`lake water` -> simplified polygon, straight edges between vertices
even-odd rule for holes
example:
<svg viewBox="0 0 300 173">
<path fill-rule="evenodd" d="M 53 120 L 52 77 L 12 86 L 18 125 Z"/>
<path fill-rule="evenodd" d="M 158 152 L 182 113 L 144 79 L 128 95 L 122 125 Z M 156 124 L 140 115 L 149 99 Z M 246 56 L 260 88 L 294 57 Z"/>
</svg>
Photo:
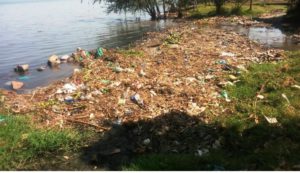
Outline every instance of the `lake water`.
<svg viewBox="0 0 300 173">
<path fill-rule="evenodd" d="M 241 25 L 236 25 L 220 24 L 218 27 L 225 30 L 237 32 L 238 33 L 246 36 L 251 40 L 255 41 L 266 47 L 271 48 L 277 48 L 287 50 L 300 50 L 300 44 L 285 33 L 279 29 L 278 28 L 270 27 L 257 27 L 255 26 L 245 27 Z"/>
<path fill-rule="evenodd" d="M 127 14 L 125 19 L 125 14 L 107 14 L 105 4 L 93 4 L 91 0 L 0 0 L 0 87 L 10 89 L 9 81 L 18 80 L 20 76 L 13 71 L 14 67 L 19 64 L 30 64 L 30 70 L 28 76 L 30 78 L 22 79 L 25 84 L 24 89 L 30 89 L 39 86 L 44 86 L 56 80 L 59 80 L 69 76 L 76 67 L 71 65 L 63 64 L 60 69 L 47 69 L 42 72 L 37 72 L 36 68 L 46 64 L 48 57 L 53 54 L 61 55 L 73 53 L 77 47 L 88 49 L 94 49 L 98 47 L 104 47 L 108 48 L 125 46 L 134 41 L 141 38 L 144 32 L 158 30 L 164 28 L 172 22 L 167 21 L 151 22 L 148 16 L 143 14 L 139 15 L 142 21 L 136 21 L 136 16 Z"/>
<path fill-rule="evenodd" d="M 61 55 L 70 54 L 78 47 L 90 50 L 99 47 L 103 47 L 108 48 L 125 46 L 141 38 L 144 33 L 148 31 L 157 31 L 173 24 L 171 21 L 161 21 L 157 22 L 149 21 L 149 17 L 144 14 L 138 14 L 142 21 L 137 21 L 134 15 L 127 14 L 125 19 L 125 14 L 107 14 L 105 4 L 93 4 L 93 0 L 0 0 L 0 88 L 11 89 L 9 81 L 16 80 L 23 81 L 25 85 L 23 92 L 38 86 L 44 86 L 50 83 L 70 76 L 77 66 L 69 64 L 62 64 L 59 69 L 52 69 L 48 68 L 42 72 L 37 72 L 36 69 L 42 65 L 46 65 L 48 57 L 53 54 Z M 291 39 L 278 29 L 274 28 L 254 27 L 245 27 L 237 25 L 227 25 L 221 24 L 219 27 L 223 29 L 237 32 L 243 34 L 256 41 L 268 47 L 282 48 L 289 50 L 300 49 L 300 45 L 292 43 Z M 30 64 L 30 70 L 25 79 L 13 71 L 14 67 L 19 64 Z"/>
</svg>

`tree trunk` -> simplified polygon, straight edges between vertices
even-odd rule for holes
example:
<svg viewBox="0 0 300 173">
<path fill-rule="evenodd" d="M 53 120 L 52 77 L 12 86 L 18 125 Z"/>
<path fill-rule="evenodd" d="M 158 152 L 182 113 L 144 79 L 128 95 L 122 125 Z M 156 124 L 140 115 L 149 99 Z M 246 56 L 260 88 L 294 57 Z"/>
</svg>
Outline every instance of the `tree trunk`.
<svg viewBox="0 0 300 173">
<path fill-rule="evenodd" d="M 157 15 L 155 9 L 153 10 L 153 9 L 148 12 L 151 17 L 151 20 L 156 20 L 157 19 Z"/>
<path fill-rule="evenodd" d="M 178 6 L 177 4 L 178 8 L 177 6 L 178 10 L 177 8 L 178 12 L 178 16 L 176 17 L 181 18 L 183 17 L 182 8 L 182 0 L 178 0 Z"/>
<path fill-rule="evenodd" d="M 166 19 L 166 15 L 165 4 L 165 0 L 163 0 L 163 11 L 164 19 Z"/>
<path fill-rule="evenodd" d="M 158 5 L 156 1 L 155 8 L 156 6 L 156 13 L 159 18 L 160 16 L 160 10 Z"/>
<path fill-rule="evenodd" d="M 252 1 L 254 0 L 250 0 L 250 6 L 249 10 L 252 11 L 252 6 L 253 2 Z"/>
<path fill-rule="evenodd" d="M 222 0 L 214 0 L 214 2 L 216 9 L 216 14 L 221 14 L 222 2 L 223 4 Z"/>
</svg>

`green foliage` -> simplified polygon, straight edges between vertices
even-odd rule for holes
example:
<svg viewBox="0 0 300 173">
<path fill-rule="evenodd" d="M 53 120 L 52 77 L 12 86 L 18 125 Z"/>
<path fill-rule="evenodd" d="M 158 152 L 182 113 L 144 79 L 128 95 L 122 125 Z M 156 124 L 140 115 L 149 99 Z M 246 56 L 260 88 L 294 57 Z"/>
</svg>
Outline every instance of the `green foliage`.
<svg viewBox="0 0 300 173">
<path fill-rule="evenodd" d="M 293 19 L 291 20 L 299 21 L 300 13 L 300 0 L 290 0 L 291 4 L 290 2 L 291 5 L 289 7 L 288 14 L 288 18 Z"/>
<path fill-rule="evenodd" d="M 100 90 L 103 94 L 107 94 L 111 92 L 112 91 L 108 88 L 103 88 Z"/>
<path fill-rule="evenodd" d="M 62 146 L 64 151 L 68 151 L 66 150 L 71 150 L 73 147 L 76 148 L 76 143 L 78 143 L 80 139 L 80 135 L 77 133 L 73 131 L 69 130 L 38 130 L 40 131 L 35 131 L 30 133 L 27 138 L 26 143 L 27 141 L 27 147 L 35 153 L 41 154 L 45 152 L 45 151 L 50 152 L 58 151 Z"/>
<path fill-rule="evenodd" d="M 283 62 L 276 64 L 271 63 L 259 64 L 254 64 L 249 67 L 250 71 L 249 73 L 243 74 L 240 78 L 241 82 L 238 82 L 236 86 L 227 87 L 229 94 L 233 99 L 236 103 L 235 111 L 239 114 L 246 116 L 253 114 L 257 115 L 260 121 L 264 121 L 264 116 L 277 117 L 281 120 L 295 115 L 300 114 L 299 105 L 300 97 L 300 93 L 295 91 L 295 89 L 291 86 L 294 85 L 299 84 L 297 76 L 299 76 L 300 72 L 299 68 L 300 66 L 300 60 L 292 57 L 295 56 L 295 53 L 290 53 L 290 58 Z M 256 94 L 258 93 L 262 95 L 266 98 L 262 100 L 256 99 Z M 288 97 L 290 104 L 281 96 L 284 94 Z M 298 52 L 296 56 L 300 57 Z"/>
<path fill-rule="evenodd" d="M 300 51 L 296 52 L 286 52 L 289 58 L 282 62 L 276 63 L 253 64 L 248 68 L 249 72 L 242 74 L 239 78 L 240 82 L 233 86 L 226 88 L 232 101 L 231 103 L 226 103 L 227 113 L 220 115 L 215 118 L 215 122 L 211 125 L 217 128 L 220 126 L 222 130 L 218 133 L 221 140 L 221 147 L 216 149 L 210 149 L 209 153 L 199 157 L 191 155 L 179 154 L 145 154 L 134 159 L 133 162 L 125 166 L 123 170 L 287 170 L 300 169 L 295 167 L 299 165 L 300 153 L 300 93 L 298 89 L 291 86 L 300 84 Z M 277 118 L 278 123 L 274 124 L 268 123 L 264 116 Z M 266 98 L 261 100 L 255 97 L 258 92 Z M 290 103 L 282 97 L 283 92 L 286 95 Z"/>
<path fill-rule="evenodd" d="M 249 6 L 247 5 L 242 5 L 238 6 L 234 3 L 227 3 L 221 7 L 219 16 L 220 15 L 228 16 L 233 15 L 243 15 L 255 17 L 265 13 L 270 13 L 275 10 L 280 10 L 285 11 L 287 10 L 287 6 L 283 5 L 268 5 L 254 4 L 252 10 L 249 10 Z M 213 16 L 217 15 L 215 7 L 210 5 L 206 6 L 202 5 L 200 5 L 195 9 L 190 11 L 190 17 L 193 18 L 201 18 L 206 17 Z"/>
<path fill-rule="evenodd" d="M 41 108 L 47 108 L 54 105 L 58 104 L 58 101 L 53 99 L 49 99 L 49 100 L 37 103 L 37 106 Z"/>
<path fill-rule="evenodd" d="M 108 5 L 107 10 L 108 13 L 115 12 L 115 13 L 128 12 L 136 13 L 141 11 L 146 12 L 150 15 L 153 20 L 157 19 L 159 11 L 158 6 L 158 0 L 149 0 L 145 1 L 145 0 L 140 1 L 126 0 L 94 0 L 94 2 L 99 2 L 103 1 L 107 2 Z"/>
<path fill-rule="evenodd" d="M 164 44 L 178 44 L 180 41 L 181 35 L 178 33 L 172 33 L 165 39 Z"/>
<path fill-rule="evenodd" d="M 81 134 L 73 130 L 65 130 L 53 129 L 49 130 L 43 129 L 39 129 L 35 128 L 28 117 L 22 116 L 2 116 L 6 119 L 0 123 L 0 170 L 14 170 L 24 168 L 25 165 L 39 158 L 39 156 L 43 155 L 49 152 L 64 152 L 72 150 L 72 151 L 76 150 L 81 143 L 80 141 L 84 136 L 86 134 Z"/>
<path fill-rule="evenodd" d="M 122 49 L 118 50 L 119 53 L 127 57 L 139 57 L 144 56 L 144 53 L 141 51 L 139 51 L 131 49 L 125 50 L 127 49 Z"/>
<path fill-rule="evenodd" d="M 237 6 L 231 9 L 231 14 L 236 15 L 243 15 L 244 14 L 241 6 Z"/>
<path fill-rule="evenodd" d="M 153 154 L 149 155 L 141 156 L 132 163 L 124 167 L 123 170 L 130 171 L 157 171 L 176 170 L 190 170 L 209 169 L 207 166 L 207 162 L 206 162 L 201 158 L 196 156 L 184 154 Z"/>
</svg>

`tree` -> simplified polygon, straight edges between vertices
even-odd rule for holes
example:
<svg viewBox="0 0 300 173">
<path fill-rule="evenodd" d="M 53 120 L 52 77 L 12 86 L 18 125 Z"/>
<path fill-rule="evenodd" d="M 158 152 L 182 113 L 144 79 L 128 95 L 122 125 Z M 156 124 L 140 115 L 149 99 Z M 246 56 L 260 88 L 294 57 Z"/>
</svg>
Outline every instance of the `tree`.
<svg viewBox="0 0 300 173">
<path fill-rule="evenodd" d="M 287 13 L 290 19 L 295 20 L 295 23 L 296 21 L 299 25 L 300 13 L 300 0 L 290 0 L 290 5 L 288 11 L 288 13 Z"/>
<path fill-rule="evenodd" d="M 216 8 L 216 12 L 217 14 L 221 14 L 221 11 L 223 4 L 224 6 L 225 0 L 214 0 L 214 3 Z"/>
<path fill-rule="evenodd" d="M 160 5 L 162 5 L 163 9 L 164 18 L 166 18 L 166 7 L 167 5 L 174 9 L 175 8 L 178 14 L 178 18 L 183 16 L 183 11 L 191 1 L 192 0 L 94 0 L 94 3 L 104 1 L 108 3 L 107 13 L 108 12 L 109 13 L 113 12 L 117 13 L 124 12 L 130 12 L 135 13 L 139 11 L 145 12 L 149 14 L 150 15 L 152 20 L 155 20 L 161 17 Z"/>
<path fill-rule="evenodd" d="M 252 8 L 253 0 L 250 0 L 250 5 L 249 10 L 252 11 Z"/>
<path fill-rule="evenodd" d="M 147 12 L 151 17 L 152 20 L 156 20 L 159 16 L 160 15 L 160 11 L 158 3 L 158 0 L 94 0 L 94 3 L 99 2 L 105 1 L 106 2 L 109 4 L 107 10 L 108 13 L 114 12 L 117 13 L 125 12 L 130 12 L 135 13 L 139 11 Z"/>
</svg>

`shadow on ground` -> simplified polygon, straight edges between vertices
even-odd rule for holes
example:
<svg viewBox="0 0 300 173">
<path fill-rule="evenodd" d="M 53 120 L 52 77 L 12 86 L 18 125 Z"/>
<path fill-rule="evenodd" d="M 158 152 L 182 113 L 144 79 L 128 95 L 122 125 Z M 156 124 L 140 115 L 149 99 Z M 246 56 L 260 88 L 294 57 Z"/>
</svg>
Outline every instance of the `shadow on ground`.
<svg viewBox="0 0 300 173">
<path fill-rule="evenodd" d="M 279 123 L 275 125 L 271 125 L 265 122 L 252 126 L 245 130 L 241 130 L 238 122 L 226 127 L 220 123 L 206 124 L 197 118 L 178 111 L 173 111 L 169 113 L 161 115 L 149 121 L 141 121 L 129 123 L 125 123 L 120 126 L 115 126 L 96 142 L 83 150 L 81 158 L 86 164 L 103 168 L 110 170 L 211 170 L 283 170 L 300 169 L 300 122 L 298 118 L 292 118 L 291 121 Z"/>
<path fill-rule="evenodd" d="M 284 31 L 287 32 L 292 33 L 296 33 L 300 31 L 300 23 L 297 21 L 290 19 L 290 17 L 285 15 L 280 15 L 282 16 L 278 16 L 267 18 L 253 18 L 256 20 L 260 22 L 267 23 L 267 24 L 271 24 L 272 27 L 279 28 Z"/>
</svg>

